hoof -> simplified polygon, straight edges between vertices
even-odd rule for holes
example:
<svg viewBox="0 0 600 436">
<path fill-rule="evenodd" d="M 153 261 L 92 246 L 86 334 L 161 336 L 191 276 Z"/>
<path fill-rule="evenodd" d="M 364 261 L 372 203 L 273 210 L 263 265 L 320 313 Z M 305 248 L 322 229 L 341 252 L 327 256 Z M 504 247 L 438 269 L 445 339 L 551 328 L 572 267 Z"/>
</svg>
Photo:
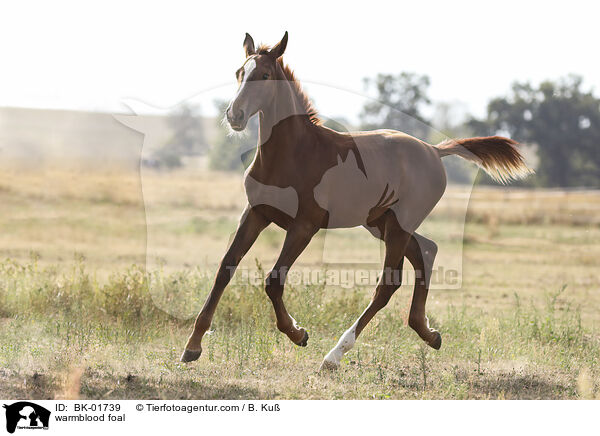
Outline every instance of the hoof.
<svg viewBox="0 0 600 436">
<path fill-rule="evenodd" d="M 340 365 L 332 361 L 326 360 L 324 360 L 321 365 L 319 369 L 319 372 L 323 372 L 330 371 L 328 372 L 336 371 L 338 370 Z"/>
<path fill-rule="evenodd" d="M 434 333 L 436 336 L 432 341 L 428 342 L 428 345 L 433 348 L 437 350 L 438 350 L 441 348 L 442 342 L 441 334 L 438 332 L 434 332 Z"/>
<path fill-rule="evenodd" d="M 303 338 L 300 342 L 296 343 L 299 346 L 303 347 L 307 346 L 307 341 L 308 343 L 309 336 L 307 332 L 308 331 L 304 331 L 304 334 Z"/>
<path fill-rule="evenodd" d="M 191 362 L 197 360 L 200 356 L 202 352 L 202 350 L 194 351 L 186 349 L 185 349 L 180 358 L 181 363 L 182 362 Z"/>
</svg>

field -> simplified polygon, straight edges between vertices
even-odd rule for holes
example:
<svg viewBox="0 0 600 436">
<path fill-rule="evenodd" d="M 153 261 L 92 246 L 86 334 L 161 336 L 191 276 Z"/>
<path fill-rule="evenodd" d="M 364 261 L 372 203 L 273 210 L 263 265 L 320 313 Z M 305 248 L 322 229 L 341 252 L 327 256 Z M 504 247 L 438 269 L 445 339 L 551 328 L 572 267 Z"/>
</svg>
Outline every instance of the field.
<svg viewBox="0 0 600 436">
<path fill-rule="evenodd" d="M 476 187 L 471 194 L 463 188 L 449 187 L 444 201 L 425 225 L 426 232 L 440 238 L 439 263 L 452 264 L 462 254 L 462 286 L 458 289 L 432 289 L 427 304 L 431 324 L 441 331 L 444 340 L 440 352 L 426 347 L 406 324 L 412 286 L 407 282 L 368 326 L 336 373 L 317 373 L 322 358 L 369 302 L 372 286 L 331 287 L 318 283 L 288 285 L 285 296 L 289 312 L 311 333 L 307 348 L 297 347 L 275 328 L 273 309 L 258 281 L 237 280 L 226 291 L 215 316 L 211 334 L 204 338 L 202 358 L 193 364 L 182 364 L 177 360 L 211 282 L 214 266 L 226 247 L 244 202 L 240 176 L 221 173 L 172 173 L 132 172 L 46 170 L 3 173 L 0 184 L 0 398 L 70 398 L 111 399 L 136 398 L 211 399 L 555 399 L 600 398 L 600 192 L 533 191 Z M 363 265 L 376 270 L 381 247 L 365 230 L 319 234 L 295 267 L 298 271 L 323 268 L 324 256 L 343 263 L 345 269 Z M 244 260 L 242 270 L 260 275 L 275 262 L 284 232 L 269 226 Z"/>
</svg>

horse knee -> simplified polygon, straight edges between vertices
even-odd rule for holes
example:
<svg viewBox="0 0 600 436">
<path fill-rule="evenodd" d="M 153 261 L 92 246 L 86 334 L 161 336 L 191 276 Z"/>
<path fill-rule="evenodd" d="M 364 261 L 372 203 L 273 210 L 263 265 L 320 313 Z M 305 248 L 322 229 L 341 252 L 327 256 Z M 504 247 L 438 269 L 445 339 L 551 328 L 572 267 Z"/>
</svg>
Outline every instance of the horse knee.
<svg viewBox="0 0 600 436">
<path fill-rule="evenodd" d="M 279 300 L 282 296 L 283 292 L 283 286 L 282 286 L 278 284 L 266 284 L 265 286 L 265 290 L 267 295 L 272 302 Z"/>
<path fill-rule="evenodd" d="M 265 290 L 268 296 L 272 301 L 281 298 L 283 291 L 284 286 L 282 280 L 281 274 L 276 271 L 271 271 L 268 275 L 265 281 Z"/>
</svg>

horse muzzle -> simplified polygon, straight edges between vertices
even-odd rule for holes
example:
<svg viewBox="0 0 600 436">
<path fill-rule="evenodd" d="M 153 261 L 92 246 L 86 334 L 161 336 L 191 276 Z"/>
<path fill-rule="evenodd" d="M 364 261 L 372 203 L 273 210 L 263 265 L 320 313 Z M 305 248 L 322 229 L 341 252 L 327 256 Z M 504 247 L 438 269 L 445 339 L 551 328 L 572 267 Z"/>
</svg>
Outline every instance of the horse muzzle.
<svg viewBox="0 0 600 436">
<path fill-rule="evenodd" d="M 245 129 L 248 120 L 247 119 L 246 115 L 243 110 L 234 111 L 231 107 L 226 112 L 227 120 L 233 130 L 237 131 L 241 131 Z"/>
</svg>

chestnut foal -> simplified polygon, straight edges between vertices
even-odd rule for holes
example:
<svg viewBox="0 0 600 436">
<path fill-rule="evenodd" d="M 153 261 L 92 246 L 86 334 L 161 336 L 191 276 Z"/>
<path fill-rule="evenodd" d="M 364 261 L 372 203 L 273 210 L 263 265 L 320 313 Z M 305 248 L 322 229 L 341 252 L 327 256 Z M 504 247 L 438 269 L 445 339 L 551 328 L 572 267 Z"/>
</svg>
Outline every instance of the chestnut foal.
<svg viewBox="0 0 600 436">
<path fill-rule="evenodd" d="M 363 132 L 339 133 L 321 125 L 316 112 L 291 71 L 282 61 L 288 38 L 287 31 L 282 40 L 273 47 L 255 47 L 252 37 L 247 34 L 243 44 L 246 56 L 243 66 L 235 73 L 240 87 L 225 113 L 229 124 L 236 131 L 244 130 L 250 117 L 258 113 L 260 124 L 258 146 L 253 162 L 246 172 L 244 182 L 248 201 L 234 238 L 220 265 L 211 291 L 196 321 L 181 358 L 183 362 L 195 361 L 202 354 L 201 341 L 210 324 L 217 305 L 237 266 L 259 235 L 271 222 L 288 231 L 280 255 L 266 279 L 266 292 L 274 307 L 277 327 L 297 345 L 307 346 L 308 334 L 287 311 L 283 299 L 284 284 L 288 271 L 319 229 L 363 226 L 385 243 L 385 256 L 382 274 L 369 305 L 324 359 L 322 368 L 335 369 L 339 367 L 342 356 L 351 349 L 360 333 L 377 312 L 385 306 L 399 286 L 404 256 L 415 268 L 416 278 L 408 323 L 429 346 L 440 349 L 441 334 L 429 327 L 425 309 L 431 272 L 437 249 L 436 243 L 414 232 L 446 191 L 446 175 L 440 157 L 456 154 L 479 165 L 497 180 L 504 181 L 525 176 L 529 172 L 513 140 L 497 136 L 447 141 L 434 146 L 398 131 L 386 130 Z"/>
</svg>

